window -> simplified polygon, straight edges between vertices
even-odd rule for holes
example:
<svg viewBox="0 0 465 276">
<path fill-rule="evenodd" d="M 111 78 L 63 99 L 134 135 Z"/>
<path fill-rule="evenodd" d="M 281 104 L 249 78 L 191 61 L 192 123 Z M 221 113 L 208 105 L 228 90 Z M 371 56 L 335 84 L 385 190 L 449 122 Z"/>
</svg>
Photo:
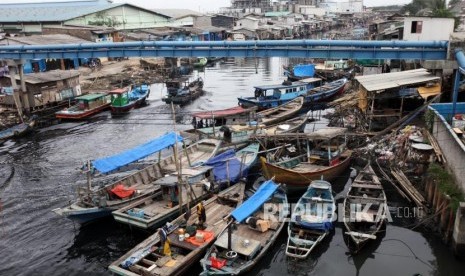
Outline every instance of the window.
<svg viewBox="0 0 465 276">
<path fill-rule="evenodd" d="M 412 21 L 411 29 L 411 33 L 421 33 L 422 29 L 422 21 Z"/>
</svg>

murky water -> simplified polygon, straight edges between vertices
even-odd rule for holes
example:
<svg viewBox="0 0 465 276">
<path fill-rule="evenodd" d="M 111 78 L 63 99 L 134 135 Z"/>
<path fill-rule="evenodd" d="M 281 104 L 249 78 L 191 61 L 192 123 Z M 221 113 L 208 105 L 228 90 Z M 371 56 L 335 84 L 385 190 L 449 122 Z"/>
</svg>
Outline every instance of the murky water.
<svg viewBox="0 0 465 276">
<path fill-rule="evenodd" d="M 0 150 L 0 275 L 94 275 L 109 274 L 107 268 L 109 264 L 148 236 L 108 219 L 83 227 L 71 221 L 55 215 L 51 210 L 65 205 L 74 199 L 78 183 L 82 183 L 85 177 L 79 170 L 85 161 L 117 152 L 139 144 L 165 132 L 173 129 L 169 107 L 160 100 L 164 90 L 163 85 L 153 85 L 149 106 L 134 111 L 126 118 L 112 119 L 109 112 L 101 113 L 85 123 L 66 123 L 42 129 L 31 136 L 15 141 L 8 141 Z M 343 239 L 343 229 L 339 225 L 329 238 L 305 261 L 294 261 L 286 258 L 284 252 L 287 232 L 284 231 L 270 253 L 256 267 L 250 275 L 416 275 L 463 275 L 465 264 L 456 260 L 447 248 L 436 236 L 419 228 L 410 231 L 406 226 L 409 222 L 395 220 L 393 224 L 388 225 L 383 237 L 370 245 L 357 256 L 351 256 Z M 287 59 L 273 58 L 260 60 L 246 59 L 227 60 L 196 74 L 204 79 L 207 94 L 190 105 L 177 112 L 226 108 L 237 104 L 237 96 L 251 96 L 253 85 L 277 83 L 284 79 L 282 65 L 288 63 Z M 333 190 L 341 193 L 349 174 L 340 179 Z M 186 119 L 175 128 L 189 128 L 190 120 Z M 387 197 L 397 198 L 392 190 Z M 395 205 L 400 203 L 390 199 Z"/>
</svg>

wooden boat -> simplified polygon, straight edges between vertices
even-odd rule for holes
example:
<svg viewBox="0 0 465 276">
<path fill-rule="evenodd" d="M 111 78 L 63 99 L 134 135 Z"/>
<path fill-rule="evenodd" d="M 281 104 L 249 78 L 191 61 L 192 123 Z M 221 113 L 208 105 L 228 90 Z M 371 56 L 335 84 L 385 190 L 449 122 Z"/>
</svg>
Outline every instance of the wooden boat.
<svg viewBox="0 0 465 276">
<path fill-rule="evenodd" d="M 148 85 L 142 85 L 140 86 L 130 87 L 108 91 L 111 96 L 111 111 L 112 115 L 120 115 L 127 114 L 130 110 L 134 108 L 138 108 L 145 105 L 147 97 L 149 96 L 150 90 Z"/>
<path fill-rule="evenodd" d="M 284 207 L 288 203 L 286 194 L 272 180 L 268 180 L 260 186 L 257 192 L 231 213 L 231 220 L 226 231 L 219 235 L 213 246 L 209 248 L 205 256 L 201 261 L 203 271 L 200 275 L 237 275 L 245 273 L 251 269 L 262 258 L 267 254 L 283 228 L 285 223 L 285 217 L 288 215 L 285 208 L 278 208 L 282 203 Z M 268 217 L 267 210 L 272 208 L 278 212 L 273 213 L 273 217 Z"/>
<path fill-rule="evenodd" d="M 299 113 L 303 106 L 304 102 L 304 97 L 298 97 L 288 102 L 273 108 L 272 108 L 259 112 L 256 114 L 259 122 L 262 124 L 267 125 L 275 124 L 285 120 L 292 117 L 296 114 Z"/>
<path fill-rule="evenodd" d="M 32 130 L 36 122 L 36 118 L 34 116 L 29 122 L 25 123 L 18 124 L 9 128 L 0 131 L 0 145 L 7 140 L 25 135 Z"/>
<path fill-rule="evenodd" d="M 377 240 L 376 236 L 385 222 L 387 217 L 386 212 L 388 212 L 387 201 L 385 193 L 380 181 L 369 163 L 357 176 L 349 188 L 347 195 L 344 200 L 343 222 L 347 231 L 345 233 L 355 245 L 351 250 L 357 253 L 368 240 Z"/>
<path fill-rule="evenodd" d="M 321 103 L 330 99 L 335 96 L 343 93 L 347 82 L 347 78 L 341 78 L 343 79 L 336 80 L 308 90 L 304 96 L 305 102 L 304 100 L 304 105 L 308 106 L 309 105 L 313 105 L 316 103 Z"/>
<path fill-rule="evenodd" d="M 215 184 L 220 186 L 220 190 L 225 184 L 230 185 L 237 182 L 241 179 L 247 177 L 250 169 L 256 162 L 258 158 L 258 154 L 260 146 L 260 143 L 253 143 L 240 150 L 236 151 L 233 149 L 228 150 L 208 160 L 205 165 L 213 167 L 213 171 L 214 179 Z"/>
<path fill-rule="evenodd" d="M 205 67 L 207 65 L 208 61 L 209 60 L 205 57 L 199 57 L 197 61 L 194 64 L 193 62 L 193 67 L 199 68 L 200 67 Z"/>
<path fill-rule="evenodd" d="M 191 266 L 197 262 L 204 254 L 206 249 L 213 243 L 216 238 L 225 228 L 227 221 L 223 220 L 235 207 L 241 204 L 244 196 L 245 183 L 241 182 L 232 186 L 209 199 L 203 204 L 205 209 L 206 216 L 205 229 L 201 233 L 209 233 L 209 239 L 204 242 L 198 242 L 192 243 L 192 237 L 189 241 L 183 237 L 179 238 L 186 227 L 195 225 L 197 221 L 196 207 L 189 210 L 191 214 L 186 222 L 186 214 L 180 216 L 171 222 L 169 227 L 167 227 L 167 235 L 170 242 L 170 250 L 175 253 L 171 257 L 163 255 L 159 249 L 164 247 L 162 246 L 159 233 L 155 233 L 124 255 L 110 265 L 109 268 L 114 274 L 131 276 L 136 275 L 181 275 L 186 273 Z"/>
<path fill-rule="evenodd" d="M 211 167 L 198 167 L 193 169 L 181 169 L 181 177 L 183 180 L 183 188 L 179 191 L 179 177 L 177 172 L 166 176 L 154 181 L 154 185 L 161 187 L 160 191 L 117 210 L 112 212 L 113 217 L 118 222 L 143 229 L 152 229 L 157 228 L 177 215 L 179 215 L 179 204 L 182 204 L 182 208 L 185 209 L 190 204 L 194 205 L 208 197 L 213 189 L 210 184 L 213 180 Z M 178 202 L 179 198 L 183 199 L 182 203 Z M 181 193 L 182 197 L 177 194 Z"/>
<path fill-rule="evenodd" d="M 281 84 L 275 85 L 257 86 L 253 88 L 255 88 L 254 97 L 244 97 L 238 98 L 238 104 L 243 107 L 246 108 L 257 106 L 259 110 L 262 110 L 279 106 L 300 96 L 304 96 L 307 94 L 308 90 L 313 88 L 317 85 L 314 84 L 321 82 L 321 79 L 315 78 L 309 78 L 297 82 L 293 82 L 285 81 Z"/>
<path fill-rule="evenodd" d="M 299 200 L 294 209 L 288 227 L 288 239 L 286 249 L 286 255 L 292 257 L 302 259 L 307 258 L 311 252 L 328 234 L 333 227 L 333 220 L 335 220 L 335 215 L 336 207 L 330 183 L 323 180 L 313 180 L 307 190 Z"/>
<path fill-rule="evenodd" d="M 305 126 L 308 120 L 308 116 L 305 115 L 285 121 L 278 124 L 267 126 L 259 124 L 258 125 L 254 124 L 226 126 L 223 127 L 219 130 L 223 133 L 219 136 L 226 142 L 230 143 L 234 143 L 243 142 L 249 140 L 252 135 L 270 135 L 290 133 L 301 131 Z"/>
<path fill-rule="evenodd" d="M 255 120 L 257 107 L 245 108 L 238 106 L 234 107 L 220 110 L 204 111 L 198 112 L 192 114 L 193 120 L 193 128 L 202 128 L 210 126 L 217 126 L 230 125 L 244 123 Z"/>
<path fill-rule="evenodd" d="M 81 96 L 75 98 L 77 104 L 68 108 L 67 108 L 55 113 L 56 118 L 60 119 L 75 120 L 83 119 L 89 117 L 106 109 L 110 107 L 111 101 L 111 96 L 106 93 L 90 93 L 85 95 Z"/>
<path fill-rule="evenodd" d="M 185 105 L 190 103 L 204 94 L 203 88 L 204 82 L 203 84 L 203 79 L 200 77 L 190 83 L 187 78 L 183 78 L 171 79 L 165 82 L 167 89 L 168 93 L 167 97 L 162 98 L 162 102 L 163 101 L 168 104 Z"/>
<path fill-rule="evenodd" d="M 65 216 L 80 223 L 86 223 L 104 217 L 109 216 L 111 212 L 117 210 L 152 194 L 157 193 L 161 190 L 160 186 L 153 183 L 167 174 L 175 172 L 177 168 L 175 161 L 174 154 L 162 160 L 159 153 L 159 161 L 143 169 L 110 184 L 100 188 L 92 187 L 90 181 L 90 170 L 88 170 L 88 187 L 78 187 L 78 199 L 73 203 L 66 207 L 52 210 L 59 215 Z M 92 162 L 92 166 L 102 173 L 107 173 L 122 166 L 128 165 L 131 161 L 122 163 L 118 160 L 126 160 L 128 155 L 132 159 L 135 155 L 130 152 L 143 152 L 148 154 L 138 159 L 170 147 L 174 147 L 174 141 L 179 140 L 178 136 L 173 138 L 173 133 L 170 133 L 149 142 L 136 148 L 132 151 L 126 151 L 114 157 L 109 157 L 96 160 Z M 189 163 L 198 166 L 202 165 L 206 160 L 215 155 L 218 150 L 221 143 L 207 140 L 208 141 L 200 141 L 180 151 L 179 156 L 184 156 L 183 162 L 189 156 L 188 162 L 182 163 L 185 168 Z M 120 190 L 124 195 L 120 196 L 115 193 Z M 107 164 L 111 164 L 109 169 Z"/>
<path fill-rule="evenodd" d="M 346 128 L 324 128 L 309 134 L 301 134 L 307 142 L 307 148 L 305 152 L 305 145 L 298 148 L 302 149 L 289 157 L 286 151 L 281 151 L 280 155 L 274 155 L 273 159 L 261 157 L 263 175 L 268 179 L 274 178 L 275 180 L 286 184 L 286 187 L 289 192 L 300 191 L 307 188 L 308 181 L 321 179 L 322 178 L 330 181 L 342 174 L 349 167 L 352 151 L 346 148 L 345 137 Z M 269 135 L 268 139 L 275 139 L 273 135 Z"/>
</svg>

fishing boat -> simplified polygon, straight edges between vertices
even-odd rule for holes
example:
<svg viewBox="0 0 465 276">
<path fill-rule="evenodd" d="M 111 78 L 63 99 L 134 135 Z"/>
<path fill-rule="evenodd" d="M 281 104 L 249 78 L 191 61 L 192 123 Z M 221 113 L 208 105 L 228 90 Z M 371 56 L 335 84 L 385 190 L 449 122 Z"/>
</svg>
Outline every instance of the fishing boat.
<svg viewBox="0 0 465 276">
<path fill-rule="evenodd" d="M 333 97 L 341 94 L 344 92 L 347 81 L 346 77 L 330 82 L 326 83 L 322 85 L 308 90 L 304 97 L 304 106 L 311 106 L 327 101 Z"/>
<path fill-rule="evenodd" d="M 309 180 L 317 180 L 322 178 L 330 181 L 336 178 L 349 167 L 352 151 L 346 148 L 346 139 L 345 134 L 348 129 L 342 128 L 324 128 L 311 133 L 296 134 L 301 137 L 300 142 L 305 142 L 306 144 L 297 147 L 285 148 L 273 155 L 267 155 L 267 158 L 261 157 L 263 175 L 268 179 L 274 178 L 278 182 L 285 183 L 288 191 L 291 192 L 301 191 L 307 188 Z M 275 134 L 266 136 L 261 138 L 273 140 L 279 138 L 291 138 L 292 134 L 286 135 Z"/>
<path fill-rule="evenodd" d="M 303 106 L 304 102 L 304 98 L 300 96 L 288 102 L 283 104 L 276 107 L 261 111 L 256 114 L 259 122 L 262 124 L 267 125 L 275 124 L 285 120 L 292 117 L 298 113 L 299 113 Z"/>
<path fill-rule="evenodd" d="M 111 96 L 111 111 L 112 115 L 120 115 L 127 114 L 130 110 L 134 108 L 138 108 L 146 104 L 146 100 L 150 92 L 149 85 L 142 85 L 138 86 L 130 87 L 112 90 L 108 92 Z"/>
<path fill-rule="evenodd" d="M 245 187 L 245 183 L 241 182 L 232 186 L 209 199 L 203 205 L 205 212 L 205 221 L 199 226 L 198 215 L 194 215 L 197 211 L 197 206 L 191 208 L 189 212 L 185 213 L 169 223 L 169 226 L 164 228 L 169 244 L 169 248 L 172 254 L 165 254 L 160 234 L 164 235 L 160 230 L 151 236 L 114 262 L 108 267 L 112 272 L 121 275 L 133 276 L 134 275 L 181 275 L 186 273 L 192 265 L 198 262 L 200 258 L 204 255 L 206 250 L 215 240 L 218 235 L 226 228 L 227 221 L 223 219 L 236 207 L 242 203 Z M 186 237 L 185 233 L 188 228 L 193 229 L 197 228 L 194 235 Z"/>
<path fill-rule="evenodd" d="M 273 125 L 266 126 L 255 122 L 250 122 L 247 124 L 243 125 L 223 126 L 220 130 L 221 134 L 219 135 L 225 142 L 234 144 L 246 141 L 250 139 L 252 135 L 272 135 L 290 133 L 302 131 L 306 124 L 308 120 L 308 115 L 303 115 L 296 118 L 290 119 L 280 123 Z"/>
<path fill-rule="evenodd" d="M 192 122 L 194 128 L 202 128 L 207 127 L 229 125 L 245 123 L 256 119 L 256 113 L 257 107 L 245 108 L 238 106 L 234 107 L 220 110 L 216 110 L 196 112 L 192 114 L 193 119 Z"/>
<path fill-rule="evenodd" d="M 297 82 L 293 82 L 285 81 L 281 84 L 275 85 L 255 86 L 255 91 L 253 97 L 242 97 L 238 98 L 238 104 L 243 107 L 246 108 L 257 106 L 259 110 L 262 110 L 279 106 L 300 96 L 304 96 L 307 94 L 308 90 L 314 88 L 317 83 L 321 82 L 321 79 L 315 78 L 309 78 Z"/>
<path fill-rule="evenodd" d="M 294 209 L 288 227 L 288 239 L 286 247 L 286 255 L 294 258 L 303 259 L 307 258 L 311 252 L 328 234 L 330 230 L 334 227 L 333 223 L 335 216 L 336 207 L 334 198 L 332 194 L 331 184 L 323 180 L 313 180 L 307 190 L 299 200 Z"/>
<path fill-rule="evenodd" d="M 203 85 L 203 79 L 199 77 L 195 81 L 189 82 L 188 78 L 178 78 L 172 79 L 165 81 L 167 88 L 168 95 L 161 100 L 170 105 L 171 103 L 182 106 L 190 103 L 204 94 Z"/>
<path fill-rule="evenodd" d="M 85 119 L 110 107 L 111 101 L 111 96 L 107 93 L 91 93 L 81 96 L 75 98 L 77 104 L 68 108 L 66 108 L 60 111 L 55 113 L 56 118 L 60 119 L 73 120 Z"/>
<path fill-rule="evenodd" d="M 25 135 L 32 130 L 36 123 L 36 117 L 33 116 L 29 122 L 25 123 L 24 122 L 0 131 L 0 146 L 4 142 L 9 139 L 20 137 L 24 135 Z"/>
<path fill-rule="evenodd" d="M 205 57 L 199 57 L 196 62 L 193 63 L 193 67 L 198 68 L 205 67 L 207 65 L 208 61 L 209 60 Z"/>
<path fill-rule="evenodd" d="M 229 222 L 226 230 L 220 234 L 212 246 L 208 250 L 205 256 L 201 261 L 203 271 L 200 275 L 239 275 L 247 272 L 263 258 L 268 253 L 284 226 L 286 217 L 288 216 L 286 208 L 279 208 L 279 206 L 287 206 L 287 196 L 274 181 L 268 180 L 260 186 L 258 190 L 248 199 L 231 213 Z M 268 213 L 270 209 L 274 210 L 273 214 Z"/>
<path fill-rule="evenodd" d="M 198 167 L 196 168 L 183 168 L 179 171 L 156 180 L 153 184 L 160 187 L 160 191 L 140 200 L 139 200 L 112 212 L 114 219 L 118 222 L 143 229 L 154 229 L 178 215 L 180 208 L 185 209 L 190 204 L 194 205 L 203 200 L 210 195 L 214 188 L 211 183 L 213 180 L 211 167 Z M 182 189 L 179 188 L 182 184 Z"/>
<path fill-rule="evenodd" d="M 348 236 L 355 246 L 350 250 L 357 252 L 370 240 L 377 240 L 377 234 L 386 221 L 388 209 L 386 195 L 379 179 L 369 163 L 357 176 L 350 186 L 347 195 L 344 200 L 343 222 L 346 229 L 345 235 Z"/>
<path fill-rule="evenodd" d="M 258 143 L 253 143 L 240 150 L 236 151 L 233 149 L 228 150 L 208 160 L 205 165 L 213 167 L 214 183 L 220 186 L 220 190 L 226 184 L 228 186 L 237 182 L 242 178 L 246 178 L 250 169 L 256 162 L 258 158 L 258 154 L 260 146 Z"/>
<path fill-rule="evenodd" d="M 78 199 L 73 203 L 66 207 L 52 210 L 59 215 L 65 216 L 80 223 L 86 223 L 104 217 L 109 216 L 111 212 L 117 210 L 152 194 L 160 191 L 160 186 L 153 183 L 167 174 L 175 172 L 177 168 L 176 159 L 173 154 L 163 159 L 161 157 L 161 151 L 168 148 L 175 149 L 176 142 L 182 141 L 182 137 L 173 132 L 170 132 L 158 138 L 139 146 L 116 155 L 92 161 L 87 167 L 91 167 L 91 169 L 87 169 L 88 180 L 87 187 L 78 187 Z M 157 162 L 112 183 L 103 187 L 92 187 L 91 182 L 91 172 L 95 170 L 103 174 L 109 173 L 129 164 L 153 154 L 159 152 Z M 180 151 L 180 156 L 189 156 L 189 161 L 196 165 L 201 165 L 212 156 L 215 155 L 220 143 L 205 141 L 200 141 Z"/>
</svg>

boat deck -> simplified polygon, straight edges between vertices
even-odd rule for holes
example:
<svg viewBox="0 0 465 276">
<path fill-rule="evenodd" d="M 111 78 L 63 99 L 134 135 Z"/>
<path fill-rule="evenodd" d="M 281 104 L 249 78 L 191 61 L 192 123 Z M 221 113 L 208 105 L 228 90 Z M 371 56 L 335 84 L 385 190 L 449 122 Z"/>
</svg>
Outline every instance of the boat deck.
<svg viewBox="0 0 465 276">
<path fill-rule="evenodd" d="M 311 163 L 305 162 L 301 162 L 303 163 L 300 163 L 296 166 L 292 168 L 293 171 L 300 172 L 304 173 L 321 171 L 322 170 L 330 168 L 328 166 L 316 165 Z"/>
</svg>

